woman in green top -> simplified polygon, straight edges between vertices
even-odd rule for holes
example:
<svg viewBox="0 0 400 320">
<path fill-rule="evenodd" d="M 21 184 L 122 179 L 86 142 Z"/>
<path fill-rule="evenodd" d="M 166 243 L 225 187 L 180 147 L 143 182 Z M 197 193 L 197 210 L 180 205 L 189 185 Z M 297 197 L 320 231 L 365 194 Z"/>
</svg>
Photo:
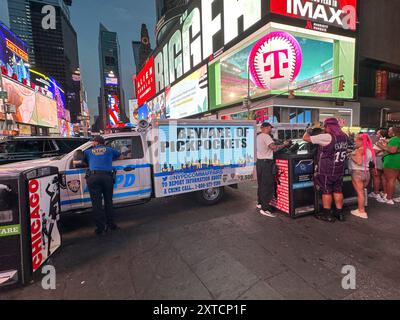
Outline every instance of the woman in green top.
<svg viewBox="0 0 400 320">
<path fill-rule="evenodd" d="M 379 147 L 388 154 L 384 157 L 384 162 L 383 166 L 384 170 L 384 174 L 386 179 L 387 199 L 385 203 L 387 204 L 394 205 L 395 202 L 400 202 L 400 199 L 393 199 L 394 194 L 397 180 L 400 175 L 400 127 L 394 127 L 389 129 L 389 135 L 392 137 L 387 145 L 379 144 Z"/>
</svg>

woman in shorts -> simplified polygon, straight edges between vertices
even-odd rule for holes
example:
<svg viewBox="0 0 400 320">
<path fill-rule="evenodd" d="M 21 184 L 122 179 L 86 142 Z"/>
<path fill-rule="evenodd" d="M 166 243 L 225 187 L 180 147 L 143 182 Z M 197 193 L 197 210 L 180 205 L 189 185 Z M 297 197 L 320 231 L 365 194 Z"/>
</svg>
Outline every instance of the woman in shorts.
<svg viewBox="0 0 400 320">
<path fill-rule="evenodd" d="M 394 197 L 397 182 L 400 175 L 400 127 L 395 127 L 389 129 L 389 134 L 391 138 L 387 145 L 379 144 L 378 142 L 378 146 L 382 148 L 386 153 L 384 157 L 384 164 L 383 164 L 385 179 L 386 179 L 387 197 L 384 203 L 389 205 L 393 205 L 397 202 L 400 202 L 400 199 Z"/>
<path fill-rule="evenodd" d="M 355 139 L 355 151 L 351 154 L 349 163 L 349 167 L 351 171 L 353 185 L 357 193 L 358 203 L 358 209 L 351 211 L 351 214 L 359 218 L 368 219 L 367 211 L 366 213 L 365 208 L 365 191 L 370 181 L 370 176 L 369 165 L 372 160 L 376 162 L 375 158 L 375 154 L 371 138 L 366 134 L 358 134 Z"/>
<path fill-rule="evenodd" d="M 386 182 L 383 170 L 383 160 L 384 152 L 378 145 L 379 142 L 386 146 L 389 139 L 387 129 L 381 129 L 377 131 L 377 142 L 374 146 L 375 153 L 376 157 L 376 167 L 371 170 L 372 177 L 373 181 L 373 192 L 370 193 L 369 197 L 375 199 L 380 202 L 384 202 L 387 196 Z"/>
</svg>

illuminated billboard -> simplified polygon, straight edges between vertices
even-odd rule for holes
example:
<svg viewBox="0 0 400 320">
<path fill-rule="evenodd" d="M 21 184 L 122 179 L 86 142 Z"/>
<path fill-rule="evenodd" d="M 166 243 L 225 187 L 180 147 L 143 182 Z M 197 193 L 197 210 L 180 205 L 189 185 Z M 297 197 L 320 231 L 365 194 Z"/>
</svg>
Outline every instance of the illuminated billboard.
<svg viewBox="0 0 400 320">
<path fill-rule="evenodd" d="M 37 92 L 35 98 L 36 102 L 37 124 L 41 126 L 53 128 L 57 128 L 58 126 L 57 105 L 56 101 L 45 96 Z"/>
<path fill-rule="evenodd" d="M 35 92 L 31 89 L 10 79 L 3 77 L 2 80 L 3 84 L 3 88 L 8 94 L 8 103 L 16 107 L 16 113 L 13 114 L 14 121 L 25 124 L 38 125 L 36 110 L 35 96 Z"/>
<path fill-rule="evenodd" d="M 27 45 L 15 35 L 5 26 L 0 22 L 0 68 L 2 73 L 12 78 L 16 77 L 17 80 L 21 82 L 25 80 L 29 81 L 30 77 L 28 64 L 29 62 L 29 57 L 27 51 Z"/>
<path fill-rule="evenodd" d="M 114 95 L 108 95 L 108 106 L 109 124 L 113 127 L 118 126 L 119 122 L 120 122 L 119 117 L 119 100 L 118 96 Z"/>
<path fill-rule="evenodd" d="M 167 117 L 173 119 L 178 119 L 206 112 L 208 111 L 208 81 L 207 66 L 205 65 L 174 85 L 166 89 L 166 101 Z"/>
<path fill-rule="evenodd" d="M 355 61 L 356 43 L 354 38 L 347 37 L 273 23 L 270 23 L 214 60 L 209 65 L 209 78 L 210 110 L 240 102 L 248 95 L 253 98 L 274 94 L 287 94 L 291 89 L 296 96 L 325 98 L 352 99 L 354 94 Z"/>
<path fill-rule="evenodd" d="M 153 99 L 149 101 L 146 105 L 147 105 L 148 115 L 148 119 L 149 121 L 162 120 L 167 119 L 166 104 L 166 97 L 164 93 L 162 93 Z"/>
<path fill-rule="evenodd" d="M 119 82 L 118 84 L 118 78 L 114 77 L 106 77 L 105 82 L 106 85 L 109 86 L 118 86 Z"/>
<path fill-rule="evenodd" d="M 139 108 L 138 111 L 138 120 L 144 120 L 149 121 L 149 113 L 148 106 L 149 105 L 145 104 Z"/>
<path fill-rule="evenodd" d="M 155 95 L 154 67 L 154 58 L 151 56 L 142 69 L 138 74 L 135 79 L 136 96 L 138 100 L 138 104 L 141 105 L 145 103 Z"/>
<path fill-rule="evenodd" d="M 270 6 L 271 12 L 277 14 L 286 16 L 297 19 L 302 19 L 310 22 L 306 25 L 311 29 L 324 29 L 325 32 L 328 25 L 349 30 L 356 31 L 357 13 L 357 0 L 328 0 L 324 1 L 306 0 L 270 0 Z"/>
<path fill-rule="evenodd" d="M 199 66 L 207 61 L 225 47 L 236 41 L 236 42 L 267 16 L 268 12 L 268 0 L 237 0 L 233 1 L 221 0 L 206 1 L 202 0 L 194 0 L 189 2 L 185 15 L 183 15 L 169 33 L 169 35 L 158 47 L 154 54 L 155 94 L 157 94 L 188 75 Z"/>
<path fill-rule="evenodd" d="M 137 99 L 130 99 L 129 102 L 129 120 L 131 124 L 133 124 L 137 123 L 137 114 L 138 106 Z"/>
</svg>

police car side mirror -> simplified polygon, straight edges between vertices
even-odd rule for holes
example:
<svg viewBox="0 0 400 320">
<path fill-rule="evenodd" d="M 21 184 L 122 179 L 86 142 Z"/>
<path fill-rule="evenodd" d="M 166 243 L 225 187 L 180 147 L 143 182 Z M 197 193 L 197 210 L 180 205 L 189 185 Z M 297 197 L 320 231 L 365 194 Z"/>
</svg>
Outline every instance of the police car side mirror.
<svg viewBox="0 0 400 320">
<path fill-rule="evenodd" d="M 87 167 L 87 164 L 85 162 L 85 156 L 83 151 L 82 150 L 78 150 L 74 152 L 73 159 L 73 167 L 76 168 L 83 168 Z"/>
</svg>

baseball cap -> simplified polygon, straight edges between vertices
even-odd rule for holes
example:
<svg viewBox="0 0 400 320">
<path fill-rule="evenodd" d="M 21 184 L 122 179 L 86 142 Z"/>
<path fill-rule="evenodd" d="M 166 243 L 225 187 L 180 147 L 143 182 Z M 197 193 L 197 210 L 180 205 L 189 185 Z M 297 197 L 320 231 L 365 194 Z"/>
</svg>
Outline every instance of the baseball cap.
<svg viewBox="0 0 400 320">
<path fill-rule="evenodd" d="M 265 122 L 261 124 L 261 128 L 265 128 L 269 127 L 274 128 L 272 124 L 268 122 Z"/>
<path fill-rule="evenodd" d="M 97 142 L 100 144 L 105 144 L 105 140 L 102 136 L 98 135 L 99 136 L 95 136 L 92 140 L 92 141 Z"/>
</svg>

